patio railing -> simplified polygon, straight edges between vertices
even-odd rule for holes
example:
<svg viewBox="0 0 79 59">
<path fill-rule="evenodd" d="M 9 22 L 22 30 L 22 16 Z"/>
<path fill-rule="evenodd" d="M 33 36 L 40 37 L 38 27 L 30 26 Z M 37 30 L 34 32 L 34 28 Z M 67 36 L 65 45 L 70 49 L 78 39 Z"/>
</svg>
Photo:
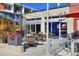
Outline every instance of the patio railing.
<svg viewBox="0 0 79 59">
<path fill-rule="evenodd" d="M 60 38 L 56 37 L 49 38 L 50 40 L 50 51 L 49 51 L 51 55 L 79 55 L 79 39 L 78 30 L 77 32 L 68 34 L 66 35 L 62 35 Z M 63 51 L 64 51 L 64 52 L 63 53 Z"/>
</svg>

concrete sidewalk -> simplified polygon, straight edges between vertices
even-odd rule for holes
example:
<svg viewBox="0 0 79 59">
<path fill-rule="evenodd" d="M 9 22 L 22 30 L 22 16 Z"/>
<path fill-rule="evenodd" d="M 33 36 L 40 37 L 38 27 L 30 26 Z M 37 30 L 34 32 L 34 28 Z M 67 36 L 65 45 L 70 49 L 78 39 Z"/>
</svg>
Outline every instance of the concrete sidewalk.
<svg viewBox="0 0 79 59">
<path fill-rule="evenodd" d="M 15 46 L 6 44 L 0 43 L 0 56 L 41 56 L 46 55 L 46 45 L 38 45 L 35 47 L 30 47 L 26 49 L 26 52 L 22 52 L 22 47 L 20 46 Z"/>
<path fill-rule="evenodd" d="M 39 45 L 36 47 L 31 47 L 27 49 L 26 48 L 26 52 L 23 52 L 22 55 L 25 56 L 46 56 L 47 55 L 46 50 L 47 52 L 46 47 L 46 45 Z"/>
<path fill-rule="evenodd" d="M 42 45 L 38 45 L 35 47 L 30 47 L 26 49 L 26 52 L 24 52 L 22 51 L 22 47 L 20 46 L 15 46 L 2 43 L 0 43 L 0 56 L 47 56 L 47 49 L 46 42 L 39 42 L 43 44 Z M 57 39 L 53 39 L 53 37 L 51 42 L 52 46 L 51 49 L 54 50 L 55 48 L 59 48 L 56 50 L 60 50 L 60 48 L 63 48 L 59 46 L 59 40 Z M 71 56 L 71 52 L 66 52 L 65 50 L 61 50 L 57 55 L 64 56 Z M 55 52 L 55 53 L 57 52 L 53 51 L 51 52 Z M 52 56 L 53 56 L 53 55 L 52 54 Z"/>
<path fill-rule="evenodd" d="M 0 56 L 16 56 L 21 55 L 21 54 L 20 50 L 21 46 L 15 46 L 2 43 L 0 43 Z"/>
</svg>

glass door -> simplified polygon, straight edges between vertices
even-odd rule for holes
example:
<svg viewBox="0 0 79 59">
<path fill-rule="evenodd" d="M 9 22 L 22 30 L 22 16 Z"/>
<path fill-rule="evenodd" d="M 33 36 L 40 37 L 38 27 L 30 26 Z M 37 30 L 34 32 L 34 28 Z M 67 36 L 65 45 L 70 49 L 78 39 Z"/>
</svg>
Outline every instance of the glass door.
<svg viewBox="0 0 79 59">
<path fill-rule="evenodd" d="M 67 36 L 67 22 L 61 22 L 61 36 Z"/>
</svg>

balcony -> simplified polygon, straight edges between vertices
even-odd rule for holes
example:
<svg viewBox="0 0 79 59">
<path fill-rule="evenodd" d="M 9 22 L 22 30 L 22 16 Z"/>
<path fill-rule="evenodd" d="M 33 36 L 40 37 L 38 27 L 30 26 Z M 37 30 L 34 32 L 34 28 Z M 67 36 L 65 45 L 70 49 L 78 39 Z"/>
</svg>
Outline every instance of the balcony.
<svg viewBox="0 0 79 59">
<path fill-rule="evenodd" d="M 31 13 L 32 11 L 32 9 L 28 8 L 24 8 L 24 14 Z"/>
<path fill-rule="evenodd" d="M 24 14 L 35 12 L 38 11 L 30 8 L 29 8 L 24 8 Z"/>
<path fill-rule="evenodd" d="M 13 12 L 13 5 L 9 3 L 5 3 L 4 6 L 5 4 L 4 11 L 10 12 Z"/>
<path fill-rule="evenodd" d="M 21 14 L 22 12 L 23 7 L 22 6 L 18 4 L 14 4 L 14 12 L 18 14 Z"/>
<path fill-rule="evenodd" d="M 4 18 L 6 16 L 4 14 L 0 12 L 0 17 Z"/>
<path fill-rule="evenodd" d="M 0 12 L 0 16 L 1 18 L 5 18 L 14 19 L 15 18 L 14 14 L 10 13 L 2 12 Z"/>
</svg>

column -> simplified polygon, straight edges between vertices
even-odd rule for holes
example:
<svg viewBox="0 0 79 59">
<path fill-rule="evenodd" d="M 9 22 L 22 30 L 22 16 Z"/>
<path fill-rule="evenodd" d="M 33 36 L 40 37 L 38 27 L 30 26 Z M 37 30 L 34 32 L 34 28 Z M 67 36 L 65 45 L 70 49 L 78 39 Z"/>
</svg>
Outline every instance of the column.
<svg viewBox="0 0 79 59">
<path fill-rule="evenodd" d="M 12 11 L 14 14 L 14 3 L 12 3 Z"/>
<path fill-rule="evenodd" d="M 52 35 L 52 21 L 51 23 L 51 37 Z"/>
<path fill-rule="evenodd" d="M 77 29 L 79 32 L 79 20 L 77 20 Z"/>
<path fill-rule="evenodd" d="M 23 6 L 22 11 L 23 15 L 25 12 L 24 13 L 25 8 Z"/>
<path fill-rule="evenodd" d="M 36 23 L 35 25 L 35 34 L 36 32 Z"/>
<path fill-rule="evenodd" d="M 74 24 L 73 22 L 74 26 L 74 32 L 77 31 L 77 20 L 78 19 L 74 18 Z"/>
<path fill-rule="evenodd" d="M 74 41 L 71 41 L 71 55 L 74 56 Z"/>
<path fill-rule="evenodd" d="M 31 23 L 30 25 L 30 34 L 31 32 Z"/>
<path fill-rule="evenodd" d="M 15 24 L 15 23 L 17 15 L 15 14 L 14 13 L 15 18 L 14 21 L 14 26 Z"/>
<path fill-rule="evenodd" d="M 42 31 L 44 35 L 45 33 L 45 18 L 43 17 L 41 17 L 41 33 Z"/>
</svg>

